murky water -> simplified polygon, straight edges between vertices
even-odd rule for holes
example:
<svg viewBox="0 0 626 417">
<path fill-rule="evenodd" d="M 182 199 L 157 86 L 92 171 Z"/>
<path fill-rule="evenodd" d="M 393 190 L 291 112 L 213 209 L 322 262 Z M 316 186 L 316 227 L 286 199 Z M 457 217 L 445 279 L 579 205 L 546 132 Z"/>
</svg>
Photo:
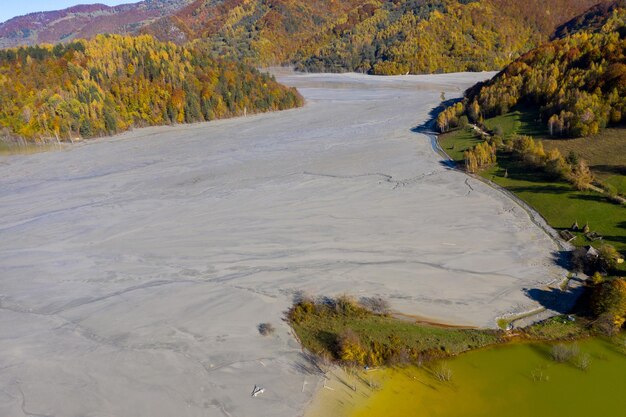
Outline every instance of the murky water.
<svg viewBox="0 0 626 417">
<path fill-rule="evenodd" d="M 519 344 L 483 350 L 463 355 L 444 364 L 453 372 L 451 382 L 441 382 L 431 373 L 424 369 L 385 370 L 379 376 L 382 388 L 354 410 L 351 417 L 453 417 L 489 417 L 493 416 L 520 417 L 562 416 L 575 417 L 604 416 L 609 417 L 626 416 L 626 356 L 624 348 L 604 340 L 594 339 L 577 343 L 580 358 L 589 359 L 589 367 L 585 371 L 576 366 L 576 360 L 566 363 L 557 363 L 551 358 L 551 345 Z"/>
</svg>

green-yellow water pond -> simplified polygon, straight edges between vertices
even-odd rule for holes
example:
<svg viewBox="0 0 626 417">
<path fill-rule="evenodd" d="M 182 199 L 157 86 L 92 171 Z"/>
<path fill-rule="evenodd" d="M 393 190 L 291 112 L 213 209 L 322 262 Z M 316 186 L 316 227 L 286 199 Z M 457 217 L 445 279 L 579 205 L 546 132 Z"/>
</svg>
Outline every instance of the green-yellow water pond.
<svg viewBox="0 0 626 417">
<path fill-rule="evenodd" d="M 446 362 L 443 366 L 451 370 L 452 376 L 450 382 L 442 382 L 428 370 L 415 368 L 375 371 L 381 388 L 356 406 L 350 417 L 549 417 L 561 416 L 576 417 L 617 417 L 626 416 L 626 358 L 624 342 L 619 345 L 599 338 L 577 342 L 578 358 L 564 363 L 558 363 L 552 360 L 552 345 L 516 344 L 468 353 Z M 581 370 L 581 361 L 588 361 L 587 370 Z"/>
</svg>

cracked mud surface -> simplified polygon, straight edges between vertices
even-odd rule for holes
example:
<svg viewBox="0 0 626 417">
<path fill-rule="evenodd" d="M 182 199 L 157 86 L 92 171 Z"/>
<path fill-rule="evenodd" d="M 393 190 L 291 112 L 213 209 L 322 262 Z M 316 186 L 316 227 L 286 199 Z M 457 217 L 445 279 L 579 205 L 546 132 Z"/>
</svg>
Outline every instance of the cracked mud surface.
<svg viewBox="0 0 626 417">
<path fill-rule="evenodd" d="M 385 296 L 401 312 L 459 324 L 494 327 L 497 315 L 534 306 L 523 291 L 565 276 L 549 254 L 557 248 L 518 206 L 490 187 L 447 168 L 434 153 L 427 137 L 412 131 L 438 103 L 442 89 L 449 99 L 490 74 L 452 74 L 448 75 L 377 78 L 353 75 L 282 75 L 279 80 L 298 87 L 309 102 L 303 109 L 195 125 L 142 129 L 115 137 L 77 145 L 67 150 L 4 158 L 0 167 L 0 379 L 0 415 L 65 417 L 298 416 L 315 391 L 320 378 L 306 362 L 281 317 L 297 290 L 326 295 Z M 272 337 L 259 336 L 256 325 L 270 321 L 278 330 Z M 250 396 L 255 383 L 267 390 L 259 397 Z"/>
</svg>

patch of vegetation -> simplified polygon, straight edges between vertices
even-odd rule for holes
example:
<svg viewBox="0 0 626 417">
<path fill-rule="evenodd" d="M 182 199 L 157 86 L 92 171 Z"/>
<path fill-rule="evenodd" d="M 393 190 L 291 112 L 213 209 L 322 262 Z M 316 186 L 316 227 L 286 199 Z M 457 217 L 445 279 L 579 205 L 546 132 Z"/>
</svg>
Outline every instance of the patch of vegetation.
<svg viewBox="0 0 626 417">
<path fill-rule="evenodd" d="M 458 164 L 464 164 L 464 152 L 469 149 L 479 144 L 483 141 L 475 132 L 471 127 L 466 127 L 468 128 L 459 129 L 440 135 L 439 140 L 441 146 L 448 156 Z"/>
<path fill-rule="evenodd" d="M 579 347 L 575 344 L 568 345 L 564 344 L 557 344 L 552 347 L 551 354 L 553 360 L 560 363 L 563 363 L 571 361 L 579 355 L 580 351 Z"/>
<path fill-rule="evenodd" d="M 258 325 L 258 330 L 261 335 L 266 336 L 272 335 L 275 331 L 275 327 L 270 323 L 262 323 Z"/>
<path fill-rule="evenodd" d="M 412 363 L 419 364 L 425 361 L 441 358 L 493 344 L 502 342 L 502 332 L 487 330 L 444 328 L 422 325 L 381 314 L 376 314 L 351 298 L 343 296 L 335 299 L 325 298 L 316 300 L 305 298 L 294 304 L 287 314 L 289 321 L 304 347 L 319 356 L 345 364 L 375 366 L 402 363 Z"/>
<path fill-rule="evenodd" d="M 445 363 L 440 363 L 432 369 L 432 373 L 437 380 L 441 382 L 450 382 L 453 376 L 453 372 L 451 368 Z"/>
<path fill-rule="evenodd" d="M 515 135 L 524 135 L 531 136 L 535 138 L 544 138 L 548 137 L 548 132 L 541 122 L 539 113 L 533 108 L 529 106 L 516 106 L 511 112 L 484 120 L 484 125 L 495 134 L 500 136 L 504 139 L 509 139 Z"/>
<path fill-rule="evenodd" d="M 589 322 L 577 316 L 574 321 L 566 316 L 556 316 L 523 329 L 523 336 L 532 340 L 543 340 L 548 341 L 561 340 L 561 341 L 578 339 L 582 337 L 590 336 Z"/>
<path fill-rule="evenodd" d="M 572 363 L 574 366 L 583 371 L 587 371 L 591 363 L 591 356 L 587 353 L 580 353 L 573 359 Z"/>
<path fill-rule="evenodd" d="M 497 320 L 497 327 L 503 330 L 509 329 L 508 328 L 511 322 L 507 319 L 501 318 Z"/>
<path fill-rule="evenodd" d="M 587 371 L 591 363 L 591 358 L 589 354 L 582 352 L 577 344 L 555 344 L 549 353 L 554 361 L 560 363 L 568 363 L 583 371 Z"/>
<path fill-rule="evenodd" d="M 604 281 L 593 285 L 590 305 L 593 314 L 597 317 L 593 324 L 595 330 L 603 334 L 610 336 L 614 336 L 618 334 L 626 322 L 626 278 Z"/>
</svg>

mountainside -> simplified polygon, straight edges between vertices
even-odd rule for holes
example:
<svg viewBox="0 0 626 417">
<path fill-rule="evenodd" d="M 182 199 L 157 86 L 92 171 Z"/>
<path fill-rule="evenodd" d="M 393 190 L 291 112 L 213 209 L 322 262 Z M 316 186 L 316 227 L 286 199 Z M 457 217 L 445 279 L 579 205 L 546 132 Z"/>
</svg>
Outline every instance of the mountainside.
<svg viewBox="0 0 626 417">
<path fill-rule="evenodd" d="M 604 24 L 598 28 L 597 19 L 591 19 L 592 24 L 587 27 L 579 27 L 574 34 L 545 44 L 523 56 L 508 66 L 494 78 L 469 90 L 466 96 L 469 119 L 487 118 L 507 113 L 510 109 L 519 104 L 530 106 L 538 110 L 551 135 L 580 137 L 591 135 L 610 124 L 618 124 L 626 120 L 626 8 L 616 7 L 609 10 Z"/>
<path fill-rule="evenodd" d="M 528 0 L 523 3 L 513 0 L 147 0 L 139 3 L 110 7 L 98 4 L 78 6 L 55 12 L 36 13 L 12 19 L 0 25 L 0 47 L 67 41 L 78 38 L 90 38 L 99 33 L 144 33 L 181 44 L 200 39 L 208 44 L 214 56 L 234 58 L 253 65 L 293 64 L 301 71 L 355 71 L 379 74 L 429 73 L 459 71 L 475 71 L 500 69 L 525 52 L 548 40 L 557 28 L 562 32 L 566 22 L 596 4 L 599 0 Z"/>
<path fill-rule="evenodd" d="M 275 82 L 273 78 L 243 64 L 211 59 L 208 53 L 200 47 L 178 46 L 172 43 L 162 43 L 149 36 L 98 35 L 91 41 L 82 40 L 53 46 L 0 50 L 0 138 L 9 141 L 21 138 L 32 141 L 62 140 L 111 134 L 137 126 L 203 121 L 249 113 L 290 108 L 302 104 L 298 93 Z"/>
<path fill-rule="evenodd" d="M 316 71 L 358 71 L 379 74 L 390 74 L 500 69 L 524 52 L 547 40 L 558 26 L 596 4 L 599 0 L 530 0 L 523 2 L 512 0 L 284 0 L 197 0 L 172 15 L 160 19 L 142 30 L 159 38 L 180 43 L 199 38 L 207 39 L 215 55 L 236 57 L 251 63 L 263 65 L 294 63 L 298 69 Z"/>
<path fill-rule="evenodd" d="M 356 10 L 367 7 L 362 0 L 196 0 L 173 15 L 164 18 L 146 27 L 144 31 L 164 40 L 171 40 L 180 43 L 199 38 L 209 38 L 215 53 L 242 58 L 265 64 L 282 63 L 286 61 L 307 44 L 312 37 Z"/>
<path fill-rule="evenodd" d="M 146 0 L 138 3 L 120 5 L 112 7 L 100 4 L 79 5 L 62 10 L 46 12 L 39 12 L 13 18 L 0 24 L 0 47 L 4 48 L 42 43 L 54 43 L 71 40 L 77 38 L 89 38 L 102 33 L 132 33 L 154 20 L 173 13 L 192 0 Z"/>
<path fill-rule="evenodd" d="M 580 31 L 592 31 L 601 29 L 613 15 L 613 12 L 621 8 L 626 8 L 626 0 L 618 0 L 598 4 L 588 10 L 584 13 L 578 16 L 558 27 L 552 37 L 554 39 L 562 38 Z"/>
</svg>

